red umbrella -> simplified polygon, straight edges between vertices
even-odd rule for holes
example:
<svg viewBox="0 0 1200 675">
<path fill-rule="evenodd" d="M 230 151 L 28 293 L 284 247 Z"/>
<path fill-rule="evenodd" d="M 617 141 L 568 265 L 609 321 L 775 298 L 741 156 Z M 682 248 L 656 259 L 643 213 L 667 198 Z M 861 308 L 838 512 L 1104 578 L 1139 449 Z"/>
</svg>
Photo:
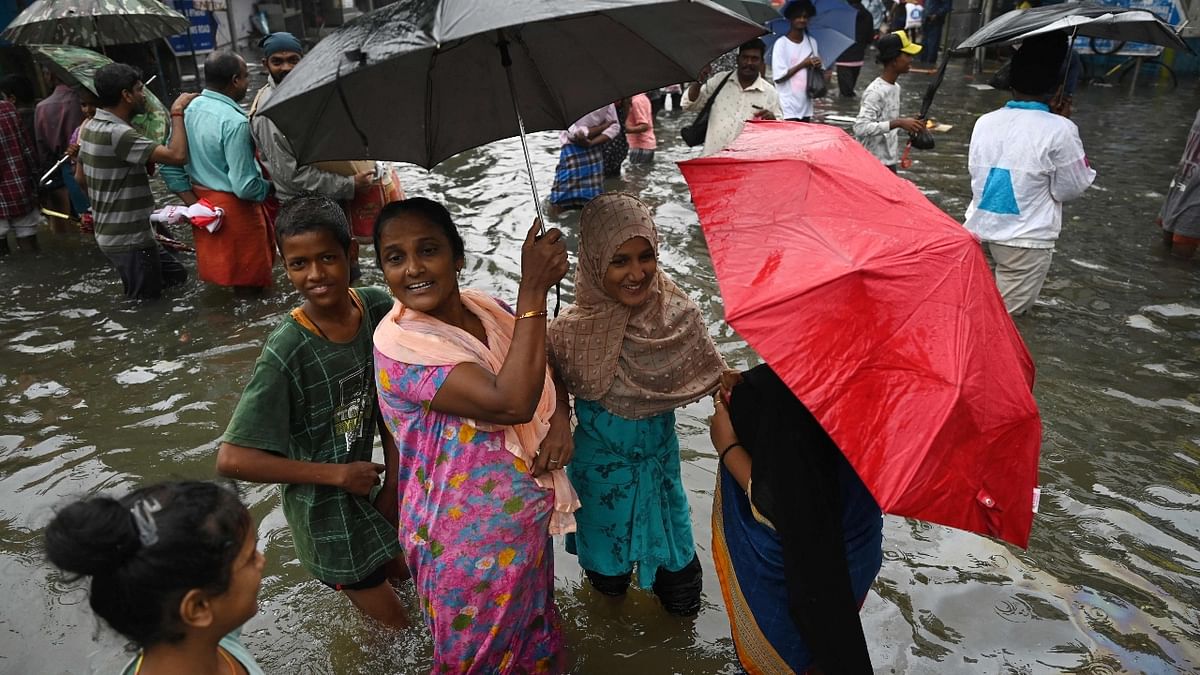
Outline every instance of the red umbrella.
<svg viewBox="0 0 1200 675">
<path fill-rule="evenodd" d="M 958 223 L 927 200 L 912 184 L 894 175 L 848 135 L 835 127 L 786 122 L 751 122 L 733 144 L 717 155 L 681 162 L 715 267 L 729 323 L 775 370 L 825 427 L 886 512 L 943 524 L 1027 546 L 1032 521 L 1041 434 L 1040 416 L 1032 394 L 1033 363 L 1001 300 L 978 242 Z"/>
</svg>

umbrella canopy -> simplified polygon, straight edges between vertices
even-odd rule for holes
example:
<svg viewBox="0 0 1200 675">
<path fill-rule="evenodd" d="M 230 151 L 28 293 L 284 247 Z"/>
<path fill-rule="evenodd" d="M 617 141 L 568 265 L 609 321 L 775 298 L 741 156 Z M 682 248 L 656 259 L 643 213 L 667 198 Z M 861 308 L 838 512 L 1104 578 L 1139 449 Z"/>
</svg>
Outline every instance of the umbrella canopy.
<svg viewBox="0 0 1200 675">
<path fill-rule="evenodd" d="M 810 409 L 844 453 L 885 511 L 984 534 L 1026 547 L 1031 529 L 1042 425 L 1032 391 L 1033 363 L 1001 300 L 978 242 L 969 232 L 926 199 L 914 185 L 894 175 L 847 134 L 836 127 L 783 122 L 751 122 L 729 147 L 715 155 L 681 163 L 712 256 L 728 321 Z M 778 185 L 789 185 L 789 198 L 779 200 Z"/>
<path fill-rule="evenodd" d="M 1191 49 L 1172 28 L 1148 11 L 1122 8 L 1091 3 L 1068 3 L 1008 12 L 985 25 L 957 46 L 958 51 L 993 45 L 1001 45 L 1019 42 L 1030 36 L 1060 30 L 1081 36 L 1105 38 L 1121 41 L 1149 43 L 1191 52 Z"/>
<path fill-rule="evenodd" d="M 109 45 L 144 42 L 186 32 L 191 27 L 188 18 L 155 0 L 37 0 L 18 15 L 3 32 L 3 38 L 17 44 L 67 44 L 99 47 Z"/>
<path fill-rule="evenodd" d="M 843 0 L 812 0 L 816 13 L 809 21 L 807 32 L 817 44 L 818 51 L 823 62 L 830 67 L 841 54 L 855 42 L 855 25 L 857 10 L 849 5 Z M 785 35 L 790 29 L 790 23 L 784 18 L 778 16 L 766 24 L 773 34 L 766 39 L 769 59 L 776 40 Z"/>
<path fill-rule="evenodd" d="M 564 129 L 588 112 L 624 96 L 692 79 L 711 59 L 766 31 L 742 16 L 705 0 L 579 0 L 569 3 L 549 3 L 542 0 L 511 0 L 482 10 L 477 0 L 400 1 L 353 20 L 321 41 L 292 72 L 262 111 L 289 138 L 300 162 L 371 158 L 410 162 L 428 168 L 464 150 L 519 134 L 512 105 L 515 97 L 526 130 Z M 504 53 L 512 60 L 506 71 Z"/>
<path fill-rule="evenodd" d="M 769 4 L 769 0 L 712 0 L 717 4 L 727 8 L 744 16 L 757 23 L 764 24 L 780 17 L 779 13 L 773 6 Z"/>
<path fill-rule="evenodd" d="M 29 49 L 65 83 L 84 87 L 95 94 L 93 79 L 97 70 L 106 65 L 113 63 L 111 59 L 88 49 L 67 45 L 32 45 Z M 133 118 L 131 125 L 148 138 L 160 144 L 166 143 L 170 120 L 168 108 L 149 90 L 145 89 L 146 112 Z"/>
</svg>

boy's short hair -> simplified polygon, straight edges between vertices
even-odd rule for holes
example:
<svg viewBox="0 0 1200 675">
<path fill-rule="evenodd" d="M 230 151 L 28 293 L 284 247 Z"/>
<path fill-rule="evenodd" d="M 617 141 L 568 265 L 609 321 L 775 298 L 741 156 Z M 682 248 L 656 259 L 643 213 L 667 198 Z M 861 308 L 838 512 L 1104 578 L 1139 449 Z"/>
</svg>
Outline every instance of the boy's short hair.
<svg viewBox="0 0 1200 675">
<path fill-rule="evenodd" d="M 759 38 L 754 38 L 741 44 L 738 49 L 738 53 L 740 54 L 745 51 L 750 50 L 757 50 L 765 56 L 766 50 L 765 42 Z"/>
<path fill-rule="evenodd" d="M 352 242 L 349 225 L 344 211 L 336 201 L 323 195 L 307 193 L 293 199 L 284 204 L 278 214 L 275 225 L 276 245 L 283 254 L 283 239 L 309 232 L 324 231 L 332 235 L 347 254 Z"/>
<path fill-rule="evenodd" d="M 815 16 L 816 12 L 815 7 L 810 0 L 794 0 L 787 5 L 783 10 L 784 17 L 789 21 L 801 14 L 805 16 L 811 17 Z"/>
<path fill-rule="evenodd" d="M 96 71 L 93 81 L 99 105 L 106 108 L 118 105 L 121 100 L 122 93 L 127 90 L 132 91 L 138 82 L 143 81 L 142 74 L 135 68 L 126 64 L 118 63 L 110 63 Z"/>
</svg>

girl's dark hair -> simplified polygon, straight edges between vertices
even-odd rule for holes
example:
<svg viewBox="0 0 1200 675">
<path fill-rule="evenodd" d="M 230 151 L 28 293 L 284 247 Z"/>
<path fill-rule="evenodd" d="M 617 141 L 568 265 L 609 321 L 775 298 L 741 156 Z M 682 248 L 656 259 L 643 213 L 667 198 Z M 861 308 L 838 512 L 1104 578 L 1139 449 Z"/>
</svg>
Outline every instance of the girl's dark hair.
<svg viewBox="0 0 1200 675">
<path fill-rule="evenodd" d="M 325 231 L 335 238 L 344 251 L 348 253 L 351 245 L 350 227 L 344 211 L 337 203 L 327 196 L 309 193 L 293 198 L 284 204 L 277 215 L 275 227 L 276 243 L 282 255 L 282 242 L 286 238 L 312 231 Z"/>
<path fill-rule="evenodd" d="M 193 588 L 218 596 L 228 589 L 233 563 L 252 524 L 249 512 L 232 490 L 210 482 L 166 482 L 138 489 L 119 499 L 101 495 L 75 502 L 58 511 L 44 533 L 48 561 L 77 578 L 91 576 L 90 603 L 93 610 L 119 633 L 144 648 L 160 643 L 178 642 L 186 635 L 178 613 L 181 600 Z M 134 513 L 135 507 L 144 513 L 156 502 L 162 508 L 147 515 L 152 526 L 139 528 Z M 155 530 L 155 541 L 148 545 L 142 544 L 147 529 Z"/>
<path fill-rule="evenodd" d="M 379 213 L 374 223 L 373 240 L 377 262 L 382 268 L 382 259 L 380 244 L 382 228 L 388 221 L 402 216 L 412 214 L 420 216 L 429 223 L 437 226 L 443 231 L 451 246 L 455 259 L 465 258 L 465 244 L 447 209 L 441 203 L 422 197 L 414 197 L 389 203 Z"/>
</svg>

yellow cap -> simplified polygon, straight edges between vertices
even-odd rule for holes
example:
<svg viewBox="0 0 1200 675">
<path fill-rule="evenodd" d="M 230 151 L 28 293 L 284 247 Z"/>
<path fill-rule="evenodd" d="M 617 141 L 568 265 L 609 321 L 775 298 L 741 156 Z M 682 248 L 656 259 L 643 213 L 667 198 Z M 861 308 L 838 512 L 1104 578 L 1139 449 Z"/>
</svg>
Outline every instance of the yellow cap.
<svg viewBox="0 0 1200 675">
<path fill-rule="evenodd" d="M 904 30 L 898 30 L 893 32 L 893 34 L 899 37 L 901 44 L 900 51 L 914 56 L 922 51 L 922 45 L 911 42 L 911 41 Z"/>
</svg>

